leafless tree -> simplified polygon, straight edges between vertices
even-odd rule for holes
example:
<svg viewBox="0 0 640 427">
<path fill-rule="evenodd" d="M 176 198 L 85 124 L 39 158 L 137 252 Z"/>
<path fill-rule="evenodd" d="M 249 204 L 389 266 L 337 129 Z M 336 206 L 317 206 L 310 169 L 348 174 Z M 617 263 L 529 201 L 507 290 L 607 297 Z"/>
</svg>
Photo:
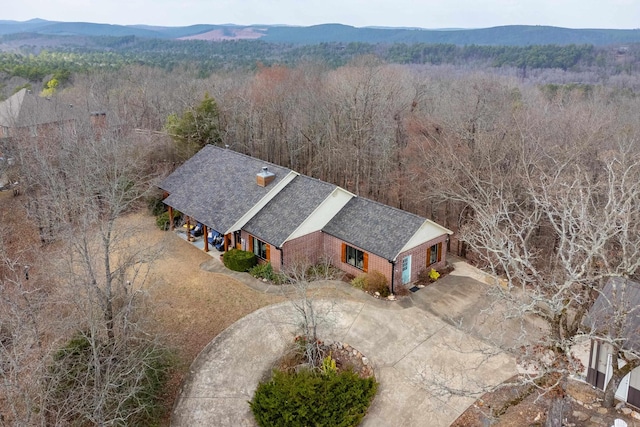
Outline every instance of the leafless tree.
<svg viewBox="0 0 640 427">
<path fill-rule="evenodd" d="M 50 331 L 46 324 L 46 320 L 50 313 L 47 308 L 48 295 L 40 281 L 32 276 L 31 280 L 27 280 L 27 263 L 30 258 L 27 254 L 19 252 L 10 255 L 5 243 L 7 235 L 10 231 L 3 227 L 0 237 L 0 391 L 0 414 L 8 425 L 31 425 L 44 424 L 43 414 L 39 411 L 43 404 L 42 387 L 42 380 L 45 367 L 43 362 L 48 352 L 48 345 L 44 338 Z"/>
<path fill-rule="evenodd" d="M 334 304 L 319 300 L 317 293 L 323 290 L 314 286 L 314 282 L 320 282 L 326 280 L 332 280 L 336 278 L 336 271 L 328 261 L 323 261 L 317 265 L 312 266 L 308 262 L 300 261 L 293 263 L 287 267 L 284 273 L 289 277 L 289 284 L 284 286 L 283 291 L 293 306 L 295 313 L 294 321 L 296 328 L 300 332 L 299 339 L 303 346 L 304 359 L 311 367 L 316 368 L 320 367 L 325 356 L 322 347 L 322 338 L 318 331 L 321 327 L 334 321 Z"/>
<path fill-rule="evenodd" d="M 504 301 L 508 301 L 512 310 L 511 316 L 534 314 L 546 321 L 549 333 L 541 340 L 532 340 L 524 345 L 522 359 L 531 368 L 529 380 L 553 390 L 556 385 L 561 391 L 567 377 L 583 369 L 571 350 L 577 336 L 581 335 L 584 317 L 609 277 L 634 277 L 640 265 L 640 236 L 638 212 L 632 208 L 640 196 L 640 158 L 633 140 L 623 140 L 600 152 L 596 160 L 589 157 L 598 151 L 585 152 L 585 148 L 577 147 L 570 153 L 555 146 L 532 145 L 524 134 L 520 143 L 511 142 L 509 151 L 496 140 L 489 141 L 491 146 L 483 146 L 474 165 L 467 161 L 473 157 L 459 144 L 442 151 L 458 183 L 450 186 L 446 196 L 466 206 L 469 212 L 460 227 L 460 236 L 496 276 L 505 278 L 509 288 L 500 293 Z M 581 160 L 585 156 L 594 161 L 587 163 Z M 616 336 L 617 340 L 624 341 L 625 336 Z"/>
<path fill-rule="evenodd" d="M 134 133 L 126 132 L 128 126 L 118 126 L 117 118 L 112 118 L 115 123 L 90 127 L 80 118 L 75 124 L 74 132 L 63 137 L 53 134 L 47 145 L 33 144 L 23 146 L 20 158 L 29 215 L 38 224 L 44 241 L 56 247 L 58 256 L 52 262 L 49 272 L 56 299 L 48 302 L 61 316 L 47 321 L 55 326 L 57 350 L 48 352 L 42 360 L 43 370 L 40 377 L 42 398 L 38 409 L 50 425 L 66 425 L 73 422 L 89 422 L 96 425 L 125 424 L 142 418 L 153 407 L 153 399 L 145 399 L 145 393 L 153 393 L 151 378 L 163 374 L 162 348 L 158 339 L 147 333 L 143 315 L 146 277 L 154 257 L 154 248 L 134 244 L 133 240 L 144 234 L 127 225 L 126 215 L 141 205 L 155 181 L 155 168 L 147 162 L 155 146 L 139 141 Z"/>
</svg>

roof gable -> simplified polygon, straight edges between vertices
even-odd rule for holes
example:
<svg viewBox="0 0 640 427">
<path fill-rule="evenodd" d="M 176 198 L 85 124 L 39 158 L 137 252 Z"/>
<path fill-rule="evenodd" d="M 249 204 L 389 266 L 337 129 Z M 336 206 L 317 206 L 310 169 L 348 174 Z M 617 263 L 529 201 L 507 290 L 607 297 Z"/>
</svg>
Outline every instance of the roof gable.
<svg viewBox="0 0 640 427">
<path fill-rule="evenodd" d="M 611 329 L 617 324 L 622 325 L 622 337 L 626 338 L 624 348 L 640 351 L 640 283 L 620 277 L 614 277 L 609 279 L 605 286 L 586 316 L 583 324 L 594 331 L 599 335 L 614 338 L 620 338 L 620 332 Z"/>
<path fill-rule="evenodd" d="M 396 257 L 424 223 L 425 219 L 416 215 L 365 198 L 353 197 L 345 206 L 324 228 L 323 231 L 362 249 L 389 260 L 394 260 Z"/>
<path fill-rule="evenodd" d="M 453 235 L 452 231 L 430 220 L 426 219 L 416 232 L 407 242 L 399 252 L 400 253 L 404 252 L 418 246 L 423 243 L 434 239 L 445 234 Z"/>
<path fill-rule="evenodd" d="M 170 193 L 165 200 L 166 204 L 196 219 L 209 227 L 221 232 L 226 232 L 257 204 L 266 197 L 273 197 L 280 188 L 278 184 L 290 174 L 291 170 L 223 148 L 207 145 L 167 177 L 158 187 Z M 256 184 L 256 174 L 261 171 L 264 165 L 275 175 L 274 181 L 264 188 Z"/>
<path fill-rule="evenodd" d="M 245 225 L 244 229 L 251 234 L 278 247 L 282 246 L 286 240 L 318 207 L 332 192 L 336 186 L 305 176 L 298 176 L 293 180 L 282 190 L 257 214 Z"/>
<path fill-rule="evenodd" d="M 339 187 L 335 186 L 334 190 L 331 193 L 303 223 L 286 239 L 292 240 L 314 232 L 322 230 L 335 216 L 355 195 Z"/>
</svg>

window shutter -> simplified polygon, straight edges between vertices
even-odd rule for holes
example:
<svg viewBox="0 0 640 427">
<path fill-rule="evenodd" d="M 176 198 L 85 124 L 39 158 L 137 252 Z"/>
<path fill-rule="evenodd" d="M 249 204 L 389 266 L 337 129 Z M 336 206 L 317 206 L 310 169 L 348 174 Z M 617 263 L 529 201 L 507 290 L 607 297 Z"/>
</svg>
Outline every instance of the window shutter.
<svg viewBox="0 0 640 427">
<path fill-rule="evenodd" d="M 430 265 L 431 255 L 431 247 L 429 247 L 428 249 L 427 247 L 426 264 L 428 266 Z"/>
<path fill-rule="evenodd" d="M 270 259 L 270 245 L 265 243 L 266 249 L 266 260 L 269 261 Z"/>
<path fill-rule="evenodd" d="M 438 243 L 437 252 L 438 250 L 437 256 L 437 260 L 439 263 L 442 259 L 442 242 L 440 242 Z"/>
<path fill-rule="evenodd" d="M 346 244 L 344 243 L 342 243 L 341 255 L 341 259 L 342 263 L 346 263 Z"/>
<path fill-rule="evenodd" d="M 364 252 L 363 253 L 363 272 L 365 272 L 365 274 L 368 270 L 368 253 Z"/>
<path fill-rule="evenodd" d="M 253 252 L 253 248 L 254 240 L 253 236 L 249 236 L 249 247 L 248 251 L 251 252 Z"/>
</svg>

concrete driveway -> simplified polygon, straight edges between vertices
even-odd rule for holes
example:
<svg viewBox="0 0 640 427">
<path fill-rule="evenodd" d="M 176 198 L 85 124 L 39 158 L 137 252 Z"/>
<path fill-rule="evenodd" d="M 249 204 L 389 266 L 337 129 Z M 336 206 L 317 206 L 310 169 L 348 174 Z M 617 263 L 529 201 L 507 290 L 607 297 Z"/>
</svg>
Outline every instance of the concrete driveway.
<svg viewBox="0 0 640 427">
<path fill-rule="evenodd" d="M 361 352 L 371 361 L 380 386 L 376 397 L 362 425 L 366 427 L 377 426 L 448 426 L 472 403 L 483 389 L 499 384 L 516 373 L 515 359 L 500 349 L 500 343 L 482 336 L 492 325 L 505 322 L 491 316 L 486 284 L 466 276 L 449 275 L 429 287 L 420 290 L 399 304 L 374 300 L 350 301 L 317 301 L 318 309 L 328 321 L 319 328 L 322 339 L 347 343 Z M 263 308 L 238 321 L 209 343 L 194 362 L 175 406 L 172 421 L 172 426 L 256 426 L 248 404 L 259 381 L 269 374 L 273 365 L 293 339 L 298 321 L 292 304 L 287 302 Z M 474 315 L 468 313 L 479 309 L 478 304 L 489 308 Z"/>
</svg>

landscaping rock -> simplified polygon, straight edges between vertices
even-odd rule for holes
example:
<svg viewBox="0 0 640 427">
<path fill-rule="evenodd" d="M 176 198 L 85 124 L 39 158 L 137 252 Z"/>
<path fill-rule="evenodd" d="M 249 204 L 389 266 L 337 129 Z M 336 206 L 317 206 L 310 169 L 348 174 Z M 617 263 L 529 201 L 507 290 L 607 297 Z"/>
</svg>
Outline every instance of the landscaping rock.
<svg viewBox="0 0 640 427">
<path fill-rule="evenodd" d="M 591 417 L 589 421 L 594 424 L 598 426 L 607 426 L 609 425 L 606 419 L 600 416 L 597 416 L 595 415 Z"/>
<path fill-rule="evenodd" d="M 632 411 L 630 415 L 631 415 L 631 417 L 635 419 L 640 420 L 640 413 L 636 412 L 637 411 Z"/>
<path fill-rule="evenodd" d="M 625 408 L 625 402 L 618 402 L 618 403 L 615 407 L 616 410 L 621 410 L 624 406 Z"/>
<path fill-rule="evenodd" d="M 624 414 L 626 415 L 630 415 L 632 413 L 632 409 L 626 407 L 622 407 L 620 411 Z"/>
<path fill-rule="evenodd" d="M 580 421 L 586 421 L 589 417 L 590 416 L 585 413 L 580 411 L 573 411 L 572 416 Z"/>
<path fill-rule="evenodd" d="M 606 414 L 608 413 L 608 409 L 603 407 L 599 407 L 598 409 L 597 407 L 597 412 L 600 414 Z"/>
</svg>

